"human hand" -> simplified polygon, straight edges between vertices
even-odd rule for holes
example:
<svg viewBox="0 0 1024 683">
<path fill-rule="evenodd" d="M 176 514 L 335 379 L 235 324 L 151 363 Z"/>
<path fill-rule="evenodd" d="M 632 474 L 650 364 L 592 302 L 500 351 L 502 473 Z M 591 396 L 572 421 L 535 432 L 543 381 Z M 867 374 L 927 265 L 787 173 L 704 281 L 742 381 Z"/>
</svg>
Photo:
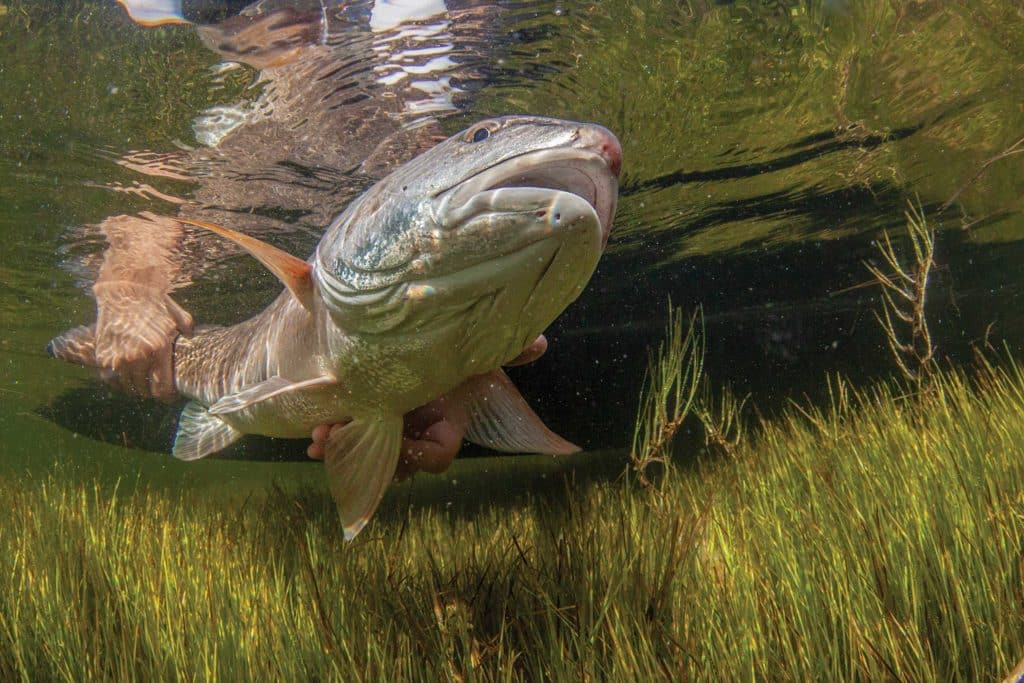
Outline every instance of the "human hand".
<svg viewBox="0 0 1024 683">
<path fill-rule="evenodd" d="M 400 482 L 421 470 L 435 474 L 443 472 L 451 465 L 459 450 L 467 428 L 463 407 L 456 400 L 442 396 L 404 415 L 404 427 L 401 451 L 394 478 Z M 332 431 L 345 423 L 317 425 L 312 432 L 313 443 L 307 448 L 307 454 L 311 459 L 324 460 L 326 443 Z M 518 356 L 506 365 L 511 366 L 521 365 L 538 360 L 547 349 L 547 339 L 541 335 Z"/>
<path fill-rule="evenodd" d="M 404 415 L 404 428 L 400 456 L 393 479 L 400 481 L 421 470 L 433 473 L 440 473 L 447 469 L 454 459 L 461 445 L 465 430 L 463 423 L 447 411 L 448 399 L 441 397 Z M 346 423 L 317 425 L 312 432 L 313 443 L 307 448 L 307 455 L 312 459 L 323 460 L 328 439 L 332 432 Z"/>
<path fill-rule="evenodd" d="M 95 359 L 104 380 L 109 384 L 136 396 L 170 401 L 178 397 L 174 383 L 173 364 L 173 345 L 178 334 L 192 334 L 193 318 L 162 289 L 139 284 L 129 281 L 104 281 L 95 283 L 93 288 L 98 310 L 95 328 Z"/>
</svg>

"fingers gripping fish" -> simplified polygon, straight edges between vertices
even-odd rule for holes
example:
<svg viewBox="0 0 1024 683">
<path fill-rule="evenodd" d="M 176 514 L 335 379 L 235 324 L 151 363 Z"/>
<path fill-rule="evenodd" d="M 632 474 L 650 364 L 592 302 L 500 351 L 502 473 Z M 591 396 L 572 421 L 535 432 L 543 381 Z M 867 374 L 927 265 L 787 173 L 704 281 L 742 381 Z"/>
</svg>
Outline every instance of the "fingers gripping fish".
<svg viewBox="0 0 1024 683">
<path fill-rule="evenodd" d="M 348 540 L 356 536 L 372 515 L 396 469 L 403 435 L 403 414 L 445 394 L 472 442 L 500 451 L 565 454 L 579 449 L 547 429 L 500 368 L 520 355 L 581 292 L 591 276 L 607 241 L 616 204 L 621 151 L 615 136 L 601 126 L 518 115 L 481 122 L 404 164 L 349 205 L 330 225 L 308 262 L 245 235 L 204 222 L 182 220 L 234 240 L 269 268 L 288 288 L 266 309 L 247 321 L 228 327 L 202 329 L 175 342 L 175 387 L 191 400 L 182 413 L 172 453 L 182 460 L 193 460 L 220 450 L 248 433 L 279 437 L 305 437 L 320 423 L 344 423 L 331 432 L 325 447 L 325 466 Z M 74 339 L 58 342 L 73 348 Z"/>
</svg>

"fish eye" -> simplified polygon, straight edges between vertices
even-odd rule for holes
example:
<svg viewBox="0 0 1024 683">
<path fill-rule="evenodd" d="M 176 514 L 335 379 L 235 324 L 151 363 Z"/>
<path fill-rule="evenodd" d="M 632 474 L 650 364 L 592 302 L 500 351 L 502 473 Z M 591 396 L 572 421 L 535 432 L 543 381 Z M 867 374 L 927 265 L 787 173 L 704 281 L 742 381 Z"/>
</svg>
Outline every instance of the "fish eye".
<svg viewBox="0 0 1024 683">
<path fill-rule="evenodd" d="M 492 134 L 496 132 L 500 126 L 496 121 L 486 121 L 480 123 L 466 131 L 462 139 L 468 143 L 476 143 L 481 142 L 489 138 Z"/>
</svg>

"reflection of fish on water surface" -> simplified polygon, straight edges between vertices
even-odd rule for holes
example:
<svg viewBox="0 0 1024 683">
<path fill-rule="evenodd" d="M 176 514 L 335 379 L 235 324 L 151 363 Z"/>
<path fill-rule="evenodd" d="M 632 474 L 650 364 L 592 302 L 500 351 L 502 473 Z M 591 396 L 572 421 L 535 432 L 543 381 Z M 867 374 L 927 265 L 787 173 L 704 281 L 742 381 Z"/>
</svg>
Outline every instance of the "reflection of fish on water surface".
<svg viewBox="0 0 1024 683">
<path fill-rule="evenodd" d="M 180 171 L 199 182 L 187 210 L 208 212 L 202 218 L 230 223 L 239 211 L 258 215 L 244 226 L 247 231 L 276 230 L 287 226 L 259 219 L 269 214 L 298 216 L 320 229 L 353 196 L 393 167 L 442 139 L 435 117 L 454 112 L 459 99 L 467 96 L 458 79 L 471 78 L 477 46 L 485 43 L 487 32 L 480 20 L 494 9 L 465 2 L 463 9 L 435 14 L 420 13 L 387 14 L 388 22 L 376 16 L 379 3 L 346 3 L 346 12 L 325 13 L 319 3 L 259 3 L 215 24 L 196 27 L 202 42 L 225 60 L 222 70 L 241 63 L 260 71 L 253 80 L 260 96 L 253 102 L 211 106 L 193 123 L 198 140 L 206 145 L 180 157 Z"/>
<path fill-rule="evenodd" d="M 156 26 L 174 24 L 185 24 L 190 23 L 184 18 L 181 0 L 117 0 L 123 6 L 135 22 L 147 26 Z"/>
<path fill-rule="evenodd" d="M 461 421 L 468 439 L 501 451 L 563 453 L 576 448 L 547 429 L 499 368 L 522 352 L 583 289 L 607 240 L 615 200 L 621 152 L 615 138 L 602 127 L 517 116 L 481 124 L 419 156 L 373 187 L 333 222 L 310 265 L 224 228 L 216 231 L 243 242 L 290 287 L 261 315 L 232 327 L 207 329 L 178 340 L 173 358 L 176 389 L 193 400 L 182 414 L 174 454 L 184 459 L 204 457 L 248 433 L 290 437 L 305 436 L 317 424 L 347 422 L 326 441 L 326 468 L 349 538 L 359 532 L 375 508 L 394 471 L 402 442 L 402 414 L 445 395 L 450 418 Z M 251 201 L 258 183 L 272 189 L 274 177 L 238 183 L 232 175 L 254 170 L 267 159 L 243 152 L 257 139 L 269 159 L 282 151 L 265 143 L 289 134 L 276 119 L 290 120 L 289 107 L 307 99 L 294 96 L 312 81 L 277 76 L 272 89 L 274 107 L 265 118 L 255 117 L 217 141 L 218 161 L 239 162 L 230 174 L 203 174 L 193 200 L 180 208 L 182 221 L 208 225 L 210 214 L 238 215 L 222 203 Z M 174 253 L 176 246 L 167 237 L 178 222 L 153 216 L 108 218 L 107 227 L 120 225 L 135 238 L 112 242 L 96 289 L 100 320 L 104 320 L 104 272 L 137 287 L 137 278 L 110 263 L 139 268 L 148 261 L 130 247 Z M 362 167 L 370 179 L 407 155 L 409 137 L 426 127 L 404 128 L 408 113 L 391 107 L 380 120 L 390 123 L 399 141 L 355 135 L 353 144 L 363 143 Z M 98 326 L 78 328 L 53 344 L 57 356 L 96 366 L 101 348 Z M 107 309 L 107 325 L 126 333 L 153 304 L 134 297 L 126 307 Z M 244 19 L 241 30 L 226 22 L 203 37 L 232 35 L 238 43 L 260 32 Z M 323 63 L 294 59 L 294 53 L 262 71 L 324 69 Z M 187 316 L 166 296 L 169 286 L 148 282 L 170 315 Z M 158 226 L 161 239 L 147 245 L 137 225 Z M 301 135 L 290 139 L 289 154 L 311 143 Z M 367 119 L 340 122 L 370 130 Z M 223 201 L 215 209 L 201 197 Z M 349 105 L 367 103 L 368 98 L 346 100 Z M 312 201 L 310 211 L 326 210 Z M 165 169 L 168 160 L 154 158 Z"/>
<path fill-rule="evenodd" d="M 408 20 L 428 18 L 444 12 L 447 8 L 444 0 L 379 0 L 374 6 L 370 24 L 373 28 L 392 27 Z M 134 22 L 144 26 L 155 26 L 192 23 L 185 15 L 182 0 L 117 0 L 125 9 Z M 266 11 L 274 7 L 295 8 L 305 5 L 311 8 L 319 8 L 325 15 L 330 9 L 321 2 L 304 2 L 293 0 L 286 2 L 269 2 L 263 0 L 259 2 L 235 2 L 234 4 L 251 7 L 256 11 Z M 334 11 L 342 10 L 345 4 L 360 4 L 336 2 Z"/>
<path fill-rule="evenodd" d="M 203 146 L 169 155 L 137 150 L 116 160 L 124 168 L 177 182 L 193 182 L 185 193 L 148 193 L 171 204 L 181 217 L 220 224 L 303 249 L 354 196 L 399 164 L 443 139 L 436 117 L 452 112 L 465 91 L 452 79 L 469 78 L 477 49 L 488 33 L 480 24 L 492 7 L 462 2 L 458 10 L 423 16 L 435 3 L 419 4 L 419 13 L 395 15 L 376 16 L 373 12 L 389 3 L 346 3 L 346 12 L 324 13 L 320 3 L 282 3 L 256 2 L 218 23 L 195 27 L 204 43 L 225 60 L 219 70 L 235 68 L 240 64 L 256 69 L 252 88 L 258 92 L 254 101 L 210 107 L 193 125 Z M 188 316 L 166 295 L 193 282 L 199 274 L 214 268 L 220 276 L 235 251 L 200 231 L 182 229 L 178 222 L 146 212 L 108 217 L 97 228 L 109 246 L 105 252 L 85 258 L 95 279 L 97 359 L 101 367 L 130 367 L 128 386 L 145 395 L 168 396 L 169 354 L 163 356 L 165 363 L 146 364 L 154 349 L 167 346 L 177 331 L 189 332 Z M 178 3 L 138 3 L 126 3 L 155 22 L 158 12 L 180 15 Z M 95 242 L 90 226 L 73 240 L 85 244 Z"/>
</svg>

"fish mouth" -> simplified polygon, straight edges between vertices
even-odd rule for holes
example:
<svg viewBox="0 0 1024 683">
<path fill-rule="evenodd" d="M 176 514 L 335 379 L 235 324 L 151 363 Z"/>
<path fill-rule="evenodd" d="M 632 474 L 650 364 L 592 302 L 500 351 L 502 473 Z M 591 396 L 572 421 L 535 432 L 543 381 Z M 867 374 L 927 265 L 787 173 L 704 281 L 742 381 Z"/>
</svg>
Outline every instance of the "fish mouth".
<svg viewBox="0 0 1024 683">
<path fill-rule="evenodd" d="M 478 215 L 491 211 L 537 211 L 539 206 L 554 212 L 559 204 L 574 207 L 576 212 L 594 213 L 600 226 L 602 249 L 607 245 L 617 201 L 619 152 L 613 136 L 615 155 L 587 149 L 563 147 L 531 151 L 513 157 L 488 168 L 435 195 L 435 221 L 443 228 L 453 228 Z M 576 198 L 586 203 L 584 208 Z"/>
</svg>

